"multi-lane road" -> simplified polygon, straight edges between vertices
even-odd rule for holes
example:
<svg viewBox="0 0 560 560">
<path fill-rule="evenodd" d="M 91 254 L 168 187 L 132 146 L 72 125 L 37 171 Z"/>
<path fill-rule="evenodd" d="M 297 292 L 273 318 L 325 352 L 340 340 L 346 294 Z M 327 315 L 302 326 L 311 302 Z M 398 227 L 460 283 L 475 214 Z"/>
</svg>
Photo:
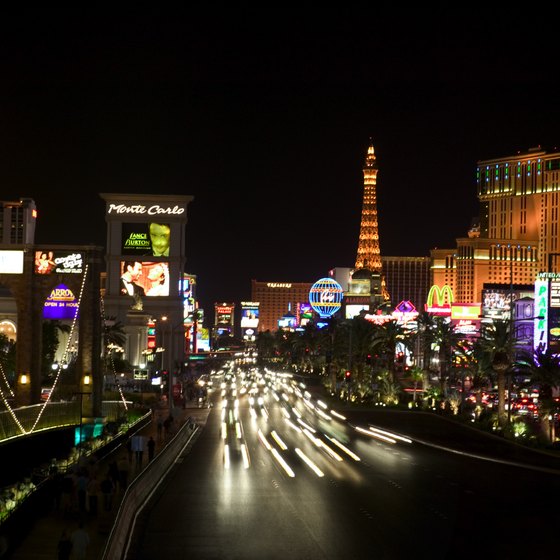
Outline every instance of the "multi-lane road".
<svg viewBox="0 0 560 560">
<path fill-rule="evenodd" d="M 506 443 L 440 420 L 437 434 L 421 416 L 394 416 L 366 411 L 336 409 L 285 376 L 257 373 L 243 377 L 238 372 L 215 378 L 211 397 L 213 405 L 197 440 L 187 456 L 181 457 L 138 523 L 130 557 L 146 560 L 184 559 L 396 559 L 420 556 L 432 559 L 452 559 L 484 557 L 540 559 L 558 555 L 557 533 L 559 521 L 560 472 L 555 459 L 519 450 L 500 451 Z M 468 449 L 453 444 L 459 433 L 464 434 Z M 520 462 L 533 463 L 526 468 Z"/>
</svg>

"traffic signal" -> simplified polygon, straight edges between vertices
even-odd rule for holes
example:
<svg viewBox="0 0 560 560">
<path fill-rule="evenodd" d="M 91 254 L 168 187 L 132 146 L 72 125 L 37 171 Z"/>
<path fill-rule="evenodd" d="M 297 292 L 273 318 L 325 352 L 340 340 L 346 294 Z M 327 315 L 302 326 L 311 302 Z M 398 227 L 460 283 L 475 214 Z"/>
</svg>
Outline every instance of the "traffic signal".
<svg viewBox="0 0 560 560">
<path fill-rule="evenodd" d="M 346 370 L 345 374 L 345 378 L 348 382 L 351 378 L 351 374 L 352 375 L 350 370 Z"/>
<path fill-rule="evenodd" d="M 371 354 L 367 354 L 366 357 L 365 361 L 367 365 L 371 365 L 372 359 L 372 358 Z"/>
</svg>

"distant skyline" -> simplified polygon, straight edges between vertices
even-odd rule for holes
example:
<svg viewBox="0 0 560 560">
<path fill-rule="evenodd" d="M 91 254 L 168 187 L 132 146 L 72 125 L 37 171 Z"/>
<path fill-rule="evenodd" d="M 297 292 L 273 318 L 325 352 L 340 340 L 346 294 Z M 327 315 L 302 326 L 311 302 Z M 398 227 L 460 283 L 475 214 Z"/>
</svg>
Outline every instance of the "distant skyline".
<svg viewBox="0 0 560 560">
<path fill-rule="evenodd" d="M 454 15 L 441 8 L 436 15 L 421 20 L 390 17 L 373 9 L 308 26 L 305 20 L 268 22 L 266 26 L 217 18 L 190 18 L 186 12 L 162 15 L 156 10 L 107 21 L 104 14 L 28 17 L 6 17 L 0 38 L 3 87 L 0 93 L 0 191 L 4 200 L 32 197 L 38 206 L 37 243 L 105 244 L 106 228 L 101 192 L 193 195 L 188 211 L 186 272 L 198 275 L 198 296 L 208 318 L 213 316 L 213 302 L 250 300 L 251 280 L 315 282 L 335 267 L 352 267 L 356 257 L 363 190 L 363 168 L 370 137 L 377 157 L 380 246 L 383 256 L 427 256 L 433 247 L 455 247 L 455 238 L 465 236 L 478 210 L 475 177 L 477 161 L 518 153 L 538 145 L 549 151 L 560 144 L 560 106 L 558 102 L 554 35 L 543 20 L 537 31 L 494 8 L 485 8 L 485 20 L 476 13 Z"/>
</svg>

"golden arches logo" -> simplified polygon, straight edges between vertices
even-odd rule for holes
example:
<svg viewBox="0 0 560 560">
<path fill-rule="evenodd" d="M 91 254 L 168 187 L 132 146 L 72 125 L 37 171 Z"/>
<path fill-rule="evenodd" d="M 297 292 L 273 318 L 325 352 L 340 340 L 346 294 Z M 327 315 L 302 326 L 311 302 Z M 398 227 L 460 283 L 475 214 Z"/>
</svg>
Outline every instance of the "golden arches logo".
<svg viewBox="0 0 560 560">
<path fill-rule="evenodd" d="M 438 307 L 443 307 L 446 303 L 450 306 L 454 301 L 453 297 L 453 293 L 451 287 L 447 284 L 440 288 L 440 287 L 436 285 L 432 285 L 429 291 L 427 299 L 427 307 L 433 307 L 434 301 L 434 295 L 436 298 Z M 447 303 L 446 300 L 446 295 L 447 297 Z"/>
</svg>

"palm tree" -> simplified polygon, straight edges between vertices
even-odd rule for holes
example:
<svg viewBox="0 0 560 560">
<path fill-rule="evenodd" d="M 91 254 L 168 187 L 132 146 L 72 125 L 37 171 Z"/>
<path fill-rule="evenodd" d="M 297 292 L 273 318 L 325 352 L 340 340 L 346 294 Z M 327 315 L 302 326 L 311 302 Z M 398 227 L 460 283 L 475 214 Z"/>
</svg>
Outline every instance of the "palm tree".
<svg viewBox="0 0 560 560">
<path fill-rule="evenodd" d="M 544 425 L 548 427 L 546 431 L 552 441 L 554 437 L 553 431 L 554 421 L 551 417 L 558 407 L 557 403 L 553 397 L 553 388 L 560 386 L 560 356 L 549 346 L 544 349 L 540 344 L 532 353 L 523 353 L 516 364 L 531 376 L 531 384 L 538 386 L 540 406 L 539 414 Z"/>
<path fill-rule="evenodd" d="M 407 349 L 411 350 L 412 338 L 408 331 L 406 330 L 394 320 L 393 320 L 376 327 L 375 331 L 372 338 L 371 347 L 371 351 L 376 354 L 383 356 L 385 363 L 391 382 L 395 382 L 395 358 L 397 346 L 400 342 Z"/>
<path fill-rule="evenodd" d="M 439 384 L 442 396 L 445 396 L 447 387 L 446 387 L 450 369 L 452 365 L 454 351 L 458 349 L 463 339 L 462 335 L 456 333 L 452 324 L 446 317 L 438 316 L 434 318 L 434 324 L 431 333 L 433 337 L 434 344 L 438 347 L 439 367 Z"/>
<path fill-rule="evenodd" d="M 511 360 L 510 356 L 511 344 L 510 322 L 506 320 L 496 319 L 491 323 L 482 325 L 480 340 L 481 349 L 488 355 L 488 359 L 497 375 L 498 405 L 498 424 L 503 428 L 507 423 L 507 418 L 505 410 L 506 372 L 511 368 Z"/>
<path fill-rule="evenodd" d="M 413 382 L 414 391 L 413 396 L 413 402 L 415 406 L 417 397 L 417 388 L 419 383 L 423 381 L 425 373 L 423 369 L 417 366 L 413 366 L 409 373 L 410 377 Z"/>
<path fill-rule="evenodd" d="M 419 342 L 419 348 L 422 354 L 422 365 L 424 369 L 429 372 L 432 358 L 434 352 L 433 348 L 435 325 L 436 327 L 435 317 L 431 314 L 424 311 L 418 315 L 417 319 L 418 329 L 417 335 Z"/>
</svg>

